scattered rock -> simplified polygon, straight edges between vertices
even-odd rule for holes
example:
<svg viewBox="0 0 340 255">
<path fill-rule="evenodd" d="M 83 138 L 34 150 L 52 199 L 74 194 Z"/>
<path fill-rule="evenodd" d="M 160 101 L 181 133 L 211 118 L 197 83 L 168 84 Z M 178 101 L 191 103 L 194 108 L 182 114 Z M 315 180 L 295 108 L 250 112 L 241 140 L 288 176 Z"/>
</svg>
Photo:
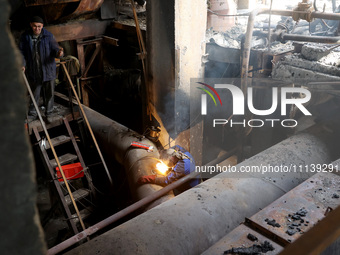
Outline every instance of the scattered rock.
<svg viewBox="0 0 340 255">
<path fill-rule="evenodd" d="M 335 199 L 339 198 L 339 195 L 335 193 L 332 195 L 332 198 L 337 198 Z"/>
<path fill-rule="evenodd" d="M 278 223 L 277 223 L 275 219 L 269 220 L 270 219 L 265 219 L 265 221 L 266 221 L 268 225 L 270 225 L 274 227 L 280 227 L 282 226 Z"/>
<path fill-rule="evenodd" d="M 252 241 L 254 242 L 259 240 L 258 239 L 258 238 L 250 233 L 248 233 L 247 238 Z"/>
<path fill-rule="evenodd" d="M 297 231 L 293 229 L 288 229 L 286 232 L 287 234 L 291 236 L 295 234 Z"/>
</svg>

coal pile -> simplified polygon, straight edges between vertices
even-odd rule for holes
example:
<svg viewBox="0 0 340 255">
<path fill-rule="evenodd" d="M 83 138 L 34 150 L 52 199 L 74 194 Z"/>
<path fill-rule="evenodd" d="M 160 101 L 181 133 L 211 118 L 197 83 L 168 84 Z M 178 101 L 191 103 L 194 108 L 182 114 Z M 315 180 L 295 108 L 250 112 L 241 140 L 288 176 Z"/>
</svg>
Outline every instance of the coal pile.
<svg viewBox="0 0 340 255">
<path fill-rule="evenodd" d="M 266 217 L 265 222 L 267 222 L 267 224 L 273 226 L 274 227 L 278 227 L 278 228 L 282 226 L 278 223 L 277 223 L 275 219 L 270 220 L 267 218 Z"/>
<path fill-rule="evenodd" d="M 295 233 L 299 233 L 302 234 L 303 232 L 301 229 L 302 224 L 304 224 L 304 226 L 308 226 L 309 222 L 310 221 L 306 221 L 302 218 L 306 216 L 308 212 L 305 208 L 302 208 L 295 213 L 293 215 L 289 214 L 287 219 L 290 223 L 291 224 L 287 224 L 288 229 L 286 232 L 287 234 L 291 236 L 295 234 Z"/>
<path fill-rule="evenodd" d="M 253 246 L 249 247 L 243 247 L 233 248 L 223 252 L 225 253 L 223 254 L 231 254 L 248 255 L 259 255 L 262 253 L 266 253 L 269 251 L 273 251 L 274 249 L 274 248 L 271 243 L 267 242 L 269 241 L 264 241 L 264 243 L 260 244 L 254 244 Z"/>
</svg>

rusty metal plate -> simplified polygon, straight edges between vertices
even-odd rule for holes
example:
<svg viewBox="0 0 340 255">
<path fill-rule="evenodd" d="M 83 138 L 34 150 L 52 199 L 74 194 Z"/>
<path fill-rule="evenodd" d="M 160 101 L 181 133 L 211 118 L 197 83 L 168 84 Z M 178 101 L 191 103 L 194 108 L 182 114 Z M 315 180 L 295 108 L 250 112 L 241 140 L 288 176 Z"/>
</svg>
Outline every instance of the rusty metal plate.
<svg viewBox="0 0 340 255">
<path fill-rule="evenodd" d="M 301 184 L 250 218 L 247 222 L 251 226 L 266 232 L 273 237 L 277 236 L 278 242 L 284 245 L 297 239 L 305 232 L 312 228 L 317 222 L 324 218 L 327 213 L 340 205 L 340 176 L 329 173 L 318 173 Z"/>
<path fill-rule="evenodd" d="M 25 0 L 25 3 L 26 7 L 32 6 L 36 6 L 52 4 L 61 4 L 73 2 L 78 2 L 81 0 Z"/>
<path fill-rule="evenodd" d="M 240 225 L 235 229 L 227 235 L 221 239 L 215 244 L 206 251 L 203 255 L 212 254 L 223 254 L 224 252 L 233 248 L 247 248 L 252 246 L 255 244 L 259 245 L 267 241 L 273 246 L 274 250 L 272 251 L 268 251 L 265 255 L 272 255 L 280 253 L 283 249 L 283 247 L 274 242 L 244 225 Z M 253 241 L 247 238 L 248 234 L 252 234 L 254 236 L 259 240 Z"/>
<path fill-rule="evenodd" d="M 101 6 L 104 1 L 105 0 L 81 0 L 76 10 L 71 14 L 64 18 L 65 19 L 72 19 L 84 14 L 96 12 Z"/>
</svg>

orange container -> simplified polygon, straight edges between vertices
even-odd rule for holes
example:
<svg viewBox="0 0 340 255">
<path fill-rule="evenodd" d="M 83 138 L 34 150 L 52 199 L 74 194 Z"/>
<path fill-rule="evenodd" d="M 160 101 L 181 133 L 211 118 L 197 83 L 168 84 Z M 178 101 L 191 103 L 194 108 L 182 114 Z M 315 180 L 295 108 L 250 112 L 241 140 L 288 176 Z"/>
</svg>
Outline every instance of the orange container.
<svg viewBox="0 0 340 255">
<path fill-rule="evenodd" d="M 84 176 L 83 167 L 82 169 L 81 163 L 77 162 L 79 163 L 67 164 L 69 165 L 63 165 L 62 168 L 64 172 L 65 176 L 67 180 L 80 178 Z M 59 182 L 63 182 L 62 176 L 60 171 L 58 166 L 57 168 L 56 166 L 57 175 Z"/>
</svg>

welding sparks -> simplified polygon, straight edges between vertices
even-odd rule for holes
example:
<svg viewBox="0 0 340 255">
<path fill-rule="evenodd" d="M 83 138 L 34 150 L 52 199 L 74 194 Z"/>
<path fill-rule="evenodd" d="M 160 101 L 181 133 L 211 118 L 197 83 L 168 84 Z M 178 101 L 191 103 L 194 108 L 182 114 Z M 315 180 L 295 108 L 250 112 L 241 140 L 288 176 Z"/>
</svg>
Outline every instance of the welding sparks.
<svg viewBox="0 0 340 255">
<path fill-rule="evenodd" d="M 168 166 L 162 162 L 158 163 L 157 162 L 156 167 L 157 171 L 161 173 L 162 175 L 166 175 L 166 173 L 168 170 Z"/>
</svg>

